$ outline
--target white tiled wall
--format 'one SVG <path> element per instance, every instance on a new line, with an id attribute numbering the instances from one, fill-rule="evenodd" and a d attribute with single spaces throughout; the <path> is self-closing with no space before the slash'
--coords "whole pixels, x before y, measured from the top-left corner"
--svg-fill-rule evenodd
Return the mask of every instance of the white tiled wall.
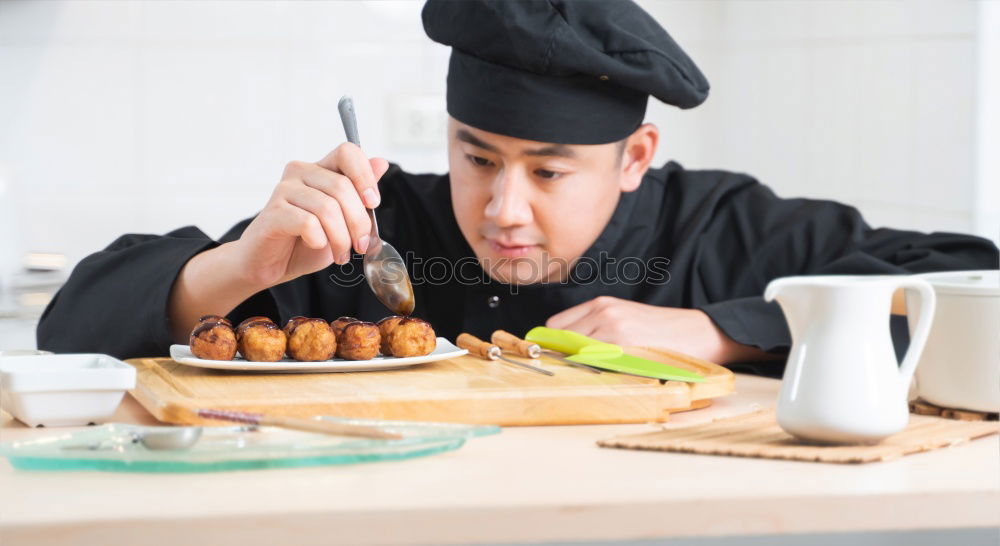
<path id="1" fill-rule="evenodd" d="M 984 2 L 980 4 L 978 19 L 977 44 L 977 77 L 976 152 L 977 158 L 975 167 L 977 184 L 975 195 L 974 216 L 976 232 L 1000 236 L 1000 1 Z"/>
<path id="2" fill-rule="evenodd" d="M 0 1 L 0 174 L 6 182 L 4 215 L 18 215 L 17 232 L 0 235 L 17 238 L 23 250 L 64 252 L 76 259 L 102 247 L 123 232 L 161 232 L 192 223 L 217 237 L 236 221 L 253 214 L 267 199 L 285 164 L 292 159 L 318 159 L 344 139 L 335 104 L 342 94 L 353 94 L 359 114 L 365 150 L 403 163 L 408 169 L 444 172 L 447 164 L 440 145 L 432 151 L 388 148 L 389 122 L 385 115 L 391 95 L 408 91 L 443 96 L 448 50 L 427 40 L 419 21 L 419 2 L 314 2 Z"/>
<path id="3" fill-rule="evenodd" d="M 421 2 L 129 1 L 0 1 L 0 200 L 0 226 L 16 226 L 0 236 L 24 250 L 64 252 L 77 260 L 125 232 L 161 232 L 194 223 L 214 237 L 264 204 L 288 159 L 317 159 L 344 139 L 335 105 L 342 93 L 355 96 L 364 148 L 418 172 L 446 170 L 443 133 L 438 144 L 412 146 L 393 136 L 401 123 L 397 106 L 407 96 L 440 97 L 442 115 L 448 49 L 425 38 L 420 21 Z M 977 3 L 909 1 L 671 2 L 648 0 L 641 2 L 688 49 L 713 84 L 710 100 L 700 108 L 683 112 L 653 103 L 648 117 L 664 131 L 658 162 L 676 158 L 689 167 L 725 168 L 753 173 L 781 194 L 833 198 L 857 204 L 873 223 L 929 230 L 971 230 L 977 189 L 974 180 Z"/>
<path id="4" fill-rule="evenodd" d="M 987 186 L 1000 181 L 977 181 L 975 127 L 982 105 L 976 102 L 977 56 L 977 20 L 982 6 L 974 2 L 910 1 L 752 1 L 700 2 L 697 20 L 690 16 L 691 3 L 643 2 L 700 64 L 713 86 L 709 100 L 695 111 L 677 112 L 658 104 L 649 115 L 668 135 L 660 157 L 677 157 L 690 167 L 716 167 L 749 172 L 783 195 L 838 199 L 858 206 L 872 224 L 926 230 L 973 231 L 975 202 Z M 995 240 L 1000 235 L 988 226 L 979 230 Z"/>

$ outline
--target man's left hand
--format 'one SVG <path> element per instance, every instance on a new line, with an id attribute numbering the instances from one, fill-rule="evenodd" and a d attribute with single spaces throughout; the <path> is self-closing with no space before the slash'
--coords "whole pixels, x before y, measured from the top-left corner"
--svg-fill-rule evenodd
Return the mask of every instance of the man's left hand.
<path id="1" fill-rule="evenodd" d="M 765 359 L 770 356 L 758 349 L 737 343 L 724 334 L 702 310 L 664 307 L 650 305 L 608 296 L 601 296 L 570 308 L 550 317 L 546 323 L 547 327 L 572 330 L 601 341 L 624 346 L 628 345 L 667 348 L 717 363 L 726 363 L 746 360 Z"/>

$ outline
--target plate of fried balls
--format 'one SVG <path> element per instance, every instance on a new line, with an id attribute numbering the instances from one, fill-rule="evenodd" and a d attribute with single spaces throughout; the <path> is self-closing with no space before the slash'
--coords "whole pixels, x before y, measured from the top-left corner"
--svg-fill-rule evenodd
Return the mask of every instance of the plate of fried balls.
<path id="1" fill-rule="evenodd" d="M 286 372 L 339 372 L 385 370 L 456 357 L 468 353 L 442 337 L 437 337 L 431 325 L 422 319 L 411 317 L 391 316 L 374 323 L 343 316 L 329 323 L 321 318 L 293 317 L 282 328 L 268 317 L 258 316 L 247 318 L 234 329 L 229 319 L 216 315 L 207 315 L 200 318 L 189 337 L 189 345 L 171 345 L 170 357 L 178 363 L 206 368 L 251 371 Z"/>

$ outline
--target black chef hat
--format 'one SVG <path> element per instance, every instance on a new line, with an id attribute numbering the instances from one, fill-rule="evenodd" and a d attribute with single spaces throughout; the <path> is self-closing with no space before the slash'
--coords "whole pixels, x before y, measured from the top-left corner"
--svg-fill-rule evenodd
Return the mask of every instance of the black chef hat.
<path id="1" fill-rule="evenodd" d="M 478 129 L 529 140 L 568 144 L 599 144 L 622 140 L 642 124 L 649 95 L 681 108 L 691 108 L 705 101 L 709 87 L 707 80 L 680 47 L 650 15 L 630 0 L 427 0 L 421 16 L 429 38 L 452 47 L 447 84 L 447 110 L 452 117 Z"/>

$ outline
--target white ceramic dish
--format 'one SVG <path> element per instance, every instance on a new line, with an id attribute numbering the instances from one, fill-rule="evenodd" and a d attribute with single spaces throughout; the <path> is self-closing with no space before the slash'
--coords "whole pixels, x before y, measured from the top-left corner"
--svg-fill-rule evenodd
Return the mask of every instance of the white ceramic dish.
<path id="1" fill-rule="evenodd" d="M 23 356 L 53 355 L 54 353 L 47 351 L 32 349 L 10 349 L 6 350 L 0 350 L 0 357 Z"/>
<path id="2" fill-rule="evenodd" d="M 70 426 L 101 422 L 112 416 L 126 391 L 135 387 L 136 375 L 134 368 L 111 356 L 100 354 L 62 354 L 58 355 L 10 356 L 0 357 L 0 407 L 30 426 Z"/>
<path id="3" fill-rule="evenodd" d="M 922 274 L 917 276 L 931 284 L 937 296 L 937 305 L 930 333 L 916 372 L 917 392 L 921 398 L 938 406 L 996 413 L 1000 407 L 1000 273 L 996 270 L 981 270 Z M 919 318 L 919 313 L 912 312 L 908 314 L 911 330 Z M 907 309 L 918 309 L 907 292 Z"/>
<path id="4" fill-rule="evenodd" d="M 238 356 L 231 361 L 207 360 L 197 358 L 192 354 L 188 345 L 172 345 L 170 349 L 170 357 L 178 363 L 197 367 L 228 370 L 263 372 L 291 372 L 295 373 L 316 372 L 347 372 L 370 371 L 394 369 L 461 356 L 467 353 L 465 349 L 460 349 L 443 337 L 438 337 L 435 350 L 429 354 L 422 356 L 397 358 L 380 356 L 370 360 L 358 361 L 336 359 L 319 362 L 302 362 L 287 358 L 274 362 L 250 362 Z"/>

